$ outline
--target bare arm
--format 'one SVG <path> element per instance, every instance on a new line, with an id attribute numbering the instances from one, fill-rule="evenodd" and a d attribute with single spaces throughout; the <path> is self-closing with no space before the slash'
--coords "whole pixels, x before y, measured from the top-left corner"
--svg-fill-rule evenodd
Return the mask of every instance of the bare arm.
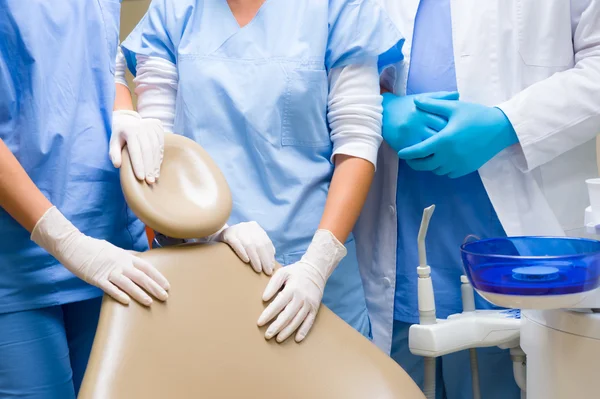
<path id="1" fill-rule="evenodd" d="M 52 206 L 50 202 L 36 186 L 10 150 L 0 138 L 0 207 L 7 211 L 14 219 L 31 233 L 37 222 Z"/>
<path id="2" fill-rule="evenodd" d="M 340 242 L 344 243 L 352 230 L 359 216 L 366 199 L 374 175 L 375 169 L 373 164 L 363 159 L 340 154 L 335 157 L 335 169 L 325 207 L 324 213 L 320 222 L 319 229 L 329 230 Z"/>
<path id="3" fill-rule="evenodd" d="M 132 99 L 130 91 L 128 87 L 120 83 L 116 83 L 116 93 L 114 106 L 114 110 L 127 110 L 134 111 Z"/>
<path id="4" fill-rule="evenodd" d="M 132 97 L 125 78 L 126 72 L 126 63 L 125 58 L 120 47 L 119 46 L 115 63 L 115 81 L 116 85 L 115 96 L 114 111 L 119 110 L 127 110 L 134 111 Z"/>

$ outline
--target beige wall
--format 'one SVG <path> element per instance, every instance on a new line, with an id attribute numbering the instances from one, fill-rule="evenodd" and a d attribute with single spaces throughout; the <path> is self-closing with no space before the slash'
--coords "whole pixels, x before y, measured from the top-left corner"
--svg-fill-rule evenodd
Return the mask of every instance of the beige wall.
<path id="1" fill-rule="evenodd" d="M 147 10 L 150 0 L 123 0 L 121 10 L 121 26 L 120 37 L 123 41 L 131 31 L 137 24 Z M 127 72 L 127 80 L 133 93 L 133 86 L 131 73 Z M 134 95 L 134 106 L 136 100 Z"/>

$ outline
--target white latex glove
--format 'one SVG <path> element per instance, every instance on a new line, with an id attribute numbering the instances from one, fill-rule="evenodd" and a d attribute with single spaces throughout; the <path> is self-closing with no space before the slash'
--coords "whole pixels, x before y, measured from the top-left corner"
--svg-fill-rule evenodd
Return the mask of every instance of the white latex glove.
<path id="1" fill-rule="evenodd" d="M 120 303 L 127 304 L 131 301 L 129 295 L 142 304 L 148 306 L 152 303 L 152 299 L 146 292 L 163 301 L 168 298 L 169 283 L 164 276 L 149 263 L 135 256 L 130 252 L 117 247 L 103 240 L 94 239 L 83 234 L 70 222 L 66 219 L 56 207 L 51 207 L 37 223 L 32 232 L 31 239 L 37 244 L 48 251 L 52 255 L 66 268 L 78 277 L 92 285 L 98 287 Z"/>
<path id="2" fill-rule="evenodd" d="M 346 248 L 335 237 L 332 233 L 326 230 L 318 230 L 306 252 L 300 261 L 289 266 L 279 269 L 270 280 L 263 294 L 263 301 L 269 301 L 278 291 L 279 293 L 270 305 L 263 311 L 258 320 L 258 325 L 263 326 L 277 316 L 274 322 L 270 325 L 265 334 L 266 339 L 270 339 L 277 334 L 277 342 L 283 342 L 298 329 L 295 338 L 296 342 L 302 341 L 309 332 L 314 322 L 320 306 L 327 280 L 347 252 Z"/>
<path id="3" fill-rule="evenodd" d="M 208 239 L 226 243 L 232 248 L 243 262 L 249 263 L 257 273 L 263 272 L 267 275 L 272 275 L 275 264 L 275 248 L 267 234 L 261 226 L 255 221 L 241 223 L 231 226 L 225 225 L 214 237 Z"/>
<path id="4" fill-rule="evenodd" d="M 122 148 L 127 145 L 129 154 L 134 172 L 136 176 L 139 180 L 146 180 L 147 183 L 152 184 L 158 179 L 163 158 L 164 146 L 164 130 L 160 120 L 151 118 L 142 118 L 137 112 L 129 110 L 118 110 L 113 112 L 112 133 L 110 141 L 109 155 L 113 164 L 116 168 L 120 168 L 122 161 Z"/>

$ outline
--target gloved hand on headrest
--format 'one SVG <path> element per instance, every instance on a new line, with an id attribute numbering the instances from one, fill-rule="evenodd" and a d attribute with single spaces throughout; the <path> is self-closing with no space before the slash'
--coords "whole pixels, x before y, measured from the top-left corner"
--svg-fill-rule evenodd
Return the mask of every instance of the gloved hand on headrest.
<path id="1" fill-rule="evenodd" d="M 111 161 L 116 168 L 120 168 L 122 161 L 122 148 L 127 145 L 133 171 L 138 180 L 145 180 L 149 184 L 154 183 L 158 178 L 160 174 L 160 168 L 163 160 L 164 146 L 164 130 L 160 120 L 152 118 L 142 118 L 137 112 L 129 110 L 118 110 L 113 112 L 112 135 L 111 133 L 109 154 Z"/>
<path id="2" fill-rule="evenodd" d="M 272 275 L 275 264 L 275 248 L 267 234 L 261 226 L 256 222 L 244 222 L 230 226 L 226 224 L 220 231 L 205 239 L 205 241 L 217 241 L 227 243 L 236 253 L 243 262 L 250 264 L 257 273 L 263 272 L 267 275 Z"/>

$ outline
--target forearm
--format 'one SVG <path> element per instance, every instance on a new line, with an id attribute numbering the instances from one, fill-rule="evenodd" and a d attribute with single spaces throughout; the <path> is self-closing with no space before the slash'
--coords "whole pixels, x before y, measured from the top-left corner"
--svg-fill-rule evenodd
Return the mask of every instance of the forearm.
<path id="1" fill-rule="evenodd" d="M 116 83 L 116 93 L 114 106 L 114 110 L 127 110 L 134 111 L 133 104 L 131 94 L 128 87 L 120 83 Z"/>
<path id="2" fill-rule="evenodd" d="M 330 230 L 340 242 L 344 243 L 352 230 L 359 216 L 367 197 L 371 183 L 373 179 L 375 169 L 373 164 L 363 159 L 344 155 L 337 155 L 335 159 L 335 169 L 329 190 L 324 212 L 318 229 Z"/>
<path id="3" fill-rule="evenodd" d="M 31 233 L 37 222 L 52 205 L 37 187 L 6 145 L 0 139 L 0 207 L 7 211 L 14 219 Z"/>
<path id="4" fill-rule="evenodd" d="M 135 92 L 137 96 L 137 109 L 140 115 L 144 118 L 152 118 L 160 120 L 166 132 L 173 132 L 175 116 L 175 109 L 178 85 L 178 73 L 176 65 L 167 60 L 156 57 L 137 56 L 137 74 L 134 80 L 136 87 Z"/>
<path id="5" fill-rule="evenodd" d="M 126 70 L 126 61 L 119 45 L 115 62 L 115 82 L 116 88 L 114 110 L 127 110 L 134 111 L 132 97 L 125 78 Z"/>

